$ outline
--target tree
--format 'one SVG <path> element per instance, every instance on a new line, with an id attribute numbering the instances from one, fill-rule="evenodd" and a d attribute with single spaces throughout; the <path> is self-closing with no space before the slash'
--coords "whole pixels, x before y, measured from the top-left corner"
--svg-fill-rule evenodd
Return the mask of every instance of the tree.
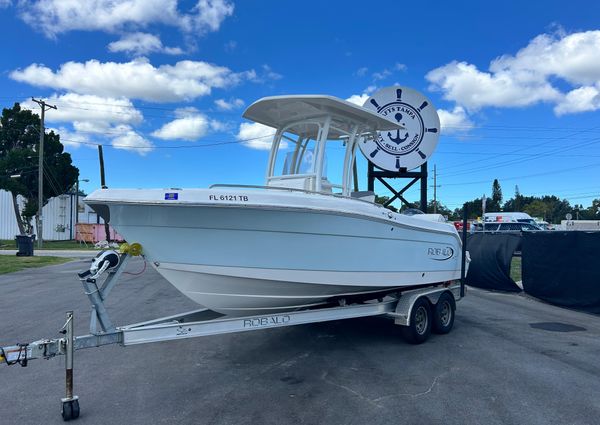
<path id="1" fill-rule="evenodd" d="M 483 213 L 482 198 L 477 198 L 473 200 L 465 202 L 468 212 L 468 219 L 474 219 L 482 217 Z M 458 208 L 454 210 L 454 216 L 462 219 L 463 213 L 463 208 Z M 486 206 L 491 204 L 491 198 L 486 198 Z"/>
<path id="2" fill-rule="evenodd" d="M 540 199 L 537 199 L 527 205 L 523 210 L 526 213 L 533 217 L 540 217 L 546 220 L 547 216 L 548 204 Z"/>
<path id="3" fill-rule="evenodd" d="M 551 223 L 560 223 L 567 213 L 572 212 L 572 208 L 566 199 L 562 200 L 553 195 L 547 195 L 540 197 L 526 196 L 516 193 L 514 198 L 507 200 L 504 205 L 503 210 L 509 212 L 526 212 L 533 216 L 542 217 L 547 221 Z"/>
<path id="4" fill-rule="evenodd" d="M 0 120 L 0 188 L 9 191 L 12 195 L 15 215 L 20 233 L 24 234 L 31 231 L 31 219 L 37 213 L 38 205 L 38 163 L 40 120 L 39 116 L 31 111 L 22 109 L 16 102 L 12 108 L 4 108 Z M 76 183 L 80 171 L 73 165 L 70 154 L 65 152 L 59 135 L 51 131 L 45 134 L 44 143 L 44 181 L 43 202 L 44 206 L 49 199 L 64 193 Z M 19 195 L 26 199 L 23 209 L 19 211 L 17 200 Z"/>
<path id="5" fill-rule="evenodd" d="M 582 211 L 581 214 L 582 218 L 588 220 L 596 220 L 600 219 L 600 199 L 594 199 L 592 202 L 591 206 Z"/>
<path id="6" fill-rule="evenodd" d="M 500 211 L 501 207 L 502 197 L 503 199 L 502 192 L 498 179 L 494 179 L 492 189 L 492 196 L 491 201 L 489 205 L 486 209 L 493 212 Z"/>
<path id="7" fill-rule="evenodd" d="M 387 196 L 380 196 L 376 195 L 375 198 L 375 202 L 382 205 L 386 205 L 384 204 L 389 201 L 390 198 Z M 385 207 L 395 212 L 397 212 L 397 210 L 393 205 L 389 205 Z"/>

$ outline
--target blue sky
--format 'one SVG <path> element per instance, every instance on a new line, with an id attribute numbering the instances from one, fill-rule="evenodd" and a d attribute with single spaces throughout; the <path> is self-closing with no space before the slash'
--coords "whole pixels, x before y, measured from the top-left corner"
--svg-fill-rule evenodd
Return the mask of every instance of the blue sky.
<path id="1" fill-rule="evenodd" d="M 83 177 L 91 180 L 81 186 L 89 192 L 100 185 L 96 144 L 104 144 L 108 186 L 115 187 L 205 187 L 213 183 L 263 183 L 269 138 L 246 141 L 269 132 L 240 118 L 245 107 L 263 96 L 286 94 L 327 94 L 361 103 L 377 88 L 398 84 L 419 90 L 431 99 L 441 115 L 442 133 L 437 150 L 429 161 L 430 175 L 434 165 L 438 166 L 438 199 L 452 209 L 484 193 L 490 196 L 492 179 L 499 178 L 506 199 L 512 196 L 516 184 L 524 195 L 553 194 L 585 206 L 600 195 L 600 3 L 585 1 L 546 1 L 542 7 L 538 2 L 448 2 L 252 1 L 102 0 L 94 1 L 54 0 L 0 0 L 0 30 L 3 42 L 0 58 L 0 103 L 4 108 L 35 95 L 59 106 L 47 114 L 47 126 L 58 130 Z M 365 159 L 361 159 L 361 188 L 365 188 Z M 407 198 L 419 199 L 416 191 Z"/>

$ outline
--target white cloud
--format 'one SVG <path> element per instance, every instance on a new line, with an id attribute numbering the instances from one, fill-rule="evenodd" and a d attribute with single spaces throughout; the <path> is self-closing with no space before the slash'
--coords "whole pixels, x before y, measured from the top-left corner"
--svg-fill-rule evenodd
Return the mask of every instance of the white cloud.
<path id="1" fill-rule="evenodd" d="M 153 150 L 154 146 L 152 143 L 136 132 L 129 126 L 125 125 L 120 125 L 115 128 L 116 131 L 121 133 L 112 139 L 111 144 L 117 149 L 127 150 L 132 151 L 140 155 L 144 156 L 148 153 Z"/>
<path id="2" fill-rule="evenodd" d="M 486 107 L 494 106 L 499 107 L 523 107 L 543 101 L 554 101 L 560 98 L 560 93 L 548 82 L 533 75 L 515 74 L 508 72 L 489 73 L 479 71 L 474 65 L 463 62 L 452 62 L 444 66 L 434 69 L 425 76 L 432 84 L 432 89 L 443 91 L 445 99 L 453 101 L 471 110 L 476 110 Z"/>
<path id="3" fill-rule="evenodd" d="M 515 56 L 505 55 L 491 62 L 490 71 L 495 72 L 508 71 L 512 73 L 522 72 L 527 73 L 533 73 L 545 77 L 553 76 L 561 78 L 575 85 L 588 85 L 600 81 L 600 31 L 587 31 L 568 35 L 562 34 L 555 36 L 543 34 L 536 37 L 524 48 L 519 51 Z"/>
<path id="4" fill-rule="evenodd" d="M 225 111 L 229 111 L 243 107 L 246 103 L 241 99 L 237 98 L 233 98 L 228 100 L 222 99 L 218 99 L 214 102 L 218 109 Z"/>
<path id="5" fill-rule="evenodd" d="M 113 132 L 113 128 L 111 124 L 107 122 L 81 121 L 74 121 L 72 124 L 75 131 L 79 132 L 104 135 L 109 135 Z"/>
<path id="6" fill-rule="evenodd" d="M 179 55 L 183 53 L 182 49 L 178 47 L 170 47 L 164 46 L 159 38 L 152 34 L 137 32 L 122 36 L 120 40 L 109 43 L 108 48 L 110 52 L 124 52 L 132 55 L 141 56 L 156 52 L 174 55 Z"/>
<path id="7" fill-rule="evenodd" d="M 4 8 L 8 7 L 12 5 L 12 0 L 0 0 L 0 8 Z"/>
<path id="8" fill-rule="evenodd" d="M 593 111 L 600 109 L 600 84 L 597 86 L 586 86 L 575 89 L 566 94 L 564 98 L 555 106 L 554 111 L 558 116 L 571 113 L 575 113 Z"/>
<path id="9" fill-rule="evenodd" d="M 202 115 L 195 115 L 176 119 L 164 125 L 159 129 L 152 133 L 153 136 L 164 140 L 180 140 L 193 141 L 205 136 L 209 128 L 209 124 L 207 118 Z"/>
<path id="10" fill-rule="evenodd" d="M 381 70 L 383 71 L 373 73 L 372 76 L 373 80 L 376 81 L 382 80 L 387 78 L 387 77 L 391 75 L 391 71 L 390 71 L 387 69 Z"/>
<path id="11" fill-rule="evenodd" d="M 202 114 L 194 107 L 176 109 L 177 118 L 174 120 L 165 124 L 159 129 L 153 132 L 152 136 L 165 140 L 179 140 L 194 141 L 203 137 L 211 130 L 216 131 L 220 131 L 225 128 L 224 124 L 215 120 L 209 120 L 206 116 Z"/>
<path id="12" fill-rule="evenodd" d="M 262 65 L 261 69 L 258 73 L 254 70 L 248 71 L 245 73 L 245 77 L 249 80 L 256 83 L 265 83 L 269 81 L 275 81 L 284 77 L 281 74 L 274 72 L 270 66 L 265 64 L 266 65 Z"/>
<path id="13" fill-rule="evenodd" d="M 117 149 L 126 150 L 144 156 L 154 149 L 154 145 L 149 141 L 139 134 L 129 125 L 120 125 L 108 128 L 99 128 L 94 126 L 90 127 L 86 123 L 76 125 L 74 131 L 66 127 L 62 126 L 55 128 L 47 128 L 60 135 L 61 142 L 68 148 L 77 148 L 81 146 L 86 146 L 95 149 L 98 144 L 103 144 L 108 139 L 113 147 Z M 91 129 L 105 132 L 100 140 L 92 134 L 81 133 Z M 95 134 L 95 131 L 90 132 Z"/>
<path id="14" fill-rule="evenodd" d="M 244 79 L 253 79 L 256 74 L 252 71 L 234 74 L 230 69 L 205 62 L 187 60 L 178 62 L 174 65 L 162 65 L 156 68 L 146 58 L 140 58 L 123 63 L 90 60 L 84 63 L 76 62 L 63 63 L 56 72 L 41 64 L 32 64 L 25 68 L 11 72 L 10 78 L 36 86 L 67 90 L 78 93 L 109 97 L 123 97 L 158 102 L 165 102 L 191 100 L 211 93 L 212 88 L 223 88 L 235 85 Z"/>
<path id="15" fill-rule="evenodd" d="M 405 64 L 399 63 L 395 63 L 391 69 L 386 68 L 382 70 L 377 72 L 373 72 L 371 75 L 372 79 L 374 82 L 386 79 L 390 76 L 395 72 L 406 71 L 407 68 Z M 360 77 L 367 75 L 369 68 L 365 67 L 361 67 L 354 73 Z"/>
<path id="16" fill-rule="evenodd" d="M 111 144 L 117 148 L 131 151 L 143 156 L 153 149 L 153 144 L 135 131 L 132 126 L 143 122 L 143 116 L 140 111 L 135 108 L 129 99 L 121 98 L 109 98 L 90 95 L 81 95 L 73 93 L 68 93 L 63 95 L 53 95 L 45 100 L 50 104 L 56 105 L 57 109 L 48 110 L 45 117 L 47 123 L 68 123 L 71 127 L 63 125 L 54 128 L 50 127 L 61 136 L 61 141 L 65 146 L 74 147 L 85 145 L 92 147 L 110 140 Z M 38 105 L 29 100 L 25 100 L 20 104 L 25 108 L 38 112 Z"/>
<path id="17" fill-rule="evenodd" d="M 54 94 L 45 100 L 50 104 L 56 105 L 58 109 L 53 109 L 46 113 L 46 123 L 68 123 L 72 124 L 72 130 L 65 126 L 58 127 L 55 131 L 59 133 L 64 144 L 68 146 L 78 146 L 82 144 L 97 143 L 102 143 L 107 139 L 112 139 L 113 144 L 123 145 L 122 149 L 128 149 L 140 154 L 146 154 L 148 150 L 131 148 L 136 144 L 143 147 L 153 147 L 150 143 L 134 131 L 132 126 L 143 122 L 143 114 L 134 107 L 129 99 L 119 98 L 102 97 L 91 95 L 81 95 L 73 93 L 69 93 L 62 95 Z M 37 112 L 37 105 L 30 100 L 26 100 L 21 103 L 23 107 Z"/>
<path id="18" fill-rule="evenodd" d="M 361 67 L 356 71 L 356 75 L 360 77 L 366 75 L 368 71 L 368 68 L 366 67 Z"/>
<path id="19" fill-rule="evenodd" d="M 197 13 L 192 17 L 195 29 L 201 32 L 209 31 L 217 31 L 225 18 L 233 14 L 234 9 L 234 5 L 224 0 L 199 0 L 193 11 Z"/>
<path id="20" fill-rule="evenodd" d="M 365 93 L 364 93 L 360 95 L 354 94 L 345 100 L 349 102 L 357 105 L 362 107 L 369 97 L 369 95 Z"/>
<path id="21" fill-rule="evenodd" d="M 41 31 L 47 36 L 53 38 L 59 34 L 75 30 L 115 32 L 132 28 L 142 28 L 154 24 L 161 24 L 179 28 L 185 32 L 201 35 L 211 31 L 217 31 L 225 18 L 233 14 L 234 6 L 226 0 L 199 0 L 191 10 L 186 13 L 179 10 L 179 0 L 97 0 L 91 1 L 69 0 L 21 0 L 18 4 L 20 17 L 32 27 Z"/>
<path id="22" fill-rule="evenodd" d="M 600 83 L 600 31 L 588 31 L 570 34 L 560 33 L 551 35 L 543 34 L 536 37 L 525 47 L 513 55 L 502 55 L 491 62 L 488 71 L 482 71 L 472 64 L 454 61 L 429 72 L 426 77 L 431 84 L 431 89 L 441 91 L 445 99 L 453 101 L 470 110 L 476 110 L 486 107 L 524 107 L 546 101 L 555 105 L 554 111 L 557 115 L 595 110 L 600 109 L 597 93 Z M 554 83 L 558 79 L 572 86 L 568 93 L 562 93 Z"/>
<path id="23" fill-rule="evenodd" d="M 440 119 L 442 134 L 458 134 L 465 133 L 472 129 L 474 125 L 467 115 L 467 114 L 463 107 L 459 106 L 455 106 L 451 111 L 440 109 L 437 111 Z"/>
<path id="24" fill-rule="evenodd" d="M 57 109 L 49 111 L 46 115 L 46 121 L 51 123 L 54 122 L 89 122 L 98 123 L 106 125 L 115 124 L 136 124 L 143 121 L 143 116 L 141 112 L 134 107 L 130 100 L 123 98 L 119 98 L 103 97 L 91 95 L 81 95 L 74 93 L 67 93 L 63 95 L 54 94 L 46 99 L 47 103 L 57 106 Z M 25 100 L 20 104 L 26 108 L 35 111 L 39 108 L 38 105 L 30 100 Z"/>
<path id="25" fill-rule="evenodd" d="M 239 131 L 236 137 L 238 140 L 242 141 L 242 144 L 250 148 L 260 150 L 270 150 L 276 130 L 274 128 L 257 123 L 242 123 L 240 126 Z M 285 148 L 287 145 L 283 140 L 280 145 L 280 148 Z"/>
<path id="26" fill-rule="evenodd" d="M 63 145 L 67 147 L 74 148 L 78 148 L 83 145 L 87 145 L 91 147 L 96 147 L 87 135 L 80 133 L 72 131 L 63 126 L 56 128 L 49 127 L 46 131 L 53 131 L 60 135 L 60 140 Z"/>
<path id="27" fill-rule="evenodd" d="M 266 64 L 262 66 L 264 77 L 268 80 L 278 80 L 284 77 L 280 74 L 276 72 L 274 72 L 270 66 Z"/>

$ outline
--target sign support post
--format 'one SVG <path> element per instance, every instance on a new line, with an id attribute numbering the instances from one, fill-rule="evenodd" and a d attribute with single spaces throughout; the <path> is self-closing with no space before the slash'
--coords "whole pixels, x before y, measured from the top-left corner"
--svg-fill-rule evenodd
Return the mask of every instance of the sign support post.
<path id="1" fill-rule="evenodd" d="M 383 205 L 387 207 L 392 204 L 396 199 L 400 200 L 402 204 L 412 208 L 415 206 L 405 199 L 404 194 L 407 190 L 420 181 L 420 209 L 426 213 L 427 201 L 427 177 L 428 179 L 427 163 L 422 164 L 419 171 L 406 171 L 405 169 L 398 172 L 376 169 L 373 163 L 368 162 L 368 190 L 374 192 L 375 180 L 381 183 L 394 195 Z M 396 190 L 393 185 L 384 179 L 411 179 L 401 190 Z"/>

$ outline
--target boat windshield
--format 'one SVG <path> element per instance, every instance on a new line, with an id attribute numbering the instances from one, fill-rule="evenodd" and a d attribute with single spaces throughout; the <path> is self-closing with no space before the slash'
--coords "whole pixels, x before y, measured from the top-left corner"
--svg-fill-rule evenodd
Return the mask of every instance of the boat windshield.
<path id="1" fill-rule="evenodd" d="M 348 133 L 342 129 L 344 123 L 326 116 L 319 118 L 295 122 L 282 128 L 274 141 L 267 171 L 267 186 L 281 187 L 338 194 L 349 196 L 352 178 L 351 165 L 354 160 L 357 140 L 352 133 Z M 328 168 L 328 160 L 332 162 Z"/>
<path id="2" fill-rule="evenodd" d="M 309 138 L 304 138 L 289 134 L 284 134 L 282 138 L 276 158 L 275 163 L 274 175 L 281 175 L 285 176 L 294 175 L 311 174 L 315 172 L 316 154 L 316 142 Z"/>
<path id="3" fill-rule="evenodd" d="M 317 174 L 318 142 L 310 137 L 305 137 L 287 133 L 283 133 L 275 159 L 273 173 L 270 177 L 270 185 L 293 187 L 309 190 L 314 190 L 314 185 Z M 321 177 L 322 185 L 321 191 L 332 193 L 342 189 L 342 173 L 344 152 L 345 148 L 339 140 L 327 140 L 324 146 Z M 328 181 L 328 157 L 332 156 L 341 163 L 334 169 L 335 178 L 333 182 Z"/>

